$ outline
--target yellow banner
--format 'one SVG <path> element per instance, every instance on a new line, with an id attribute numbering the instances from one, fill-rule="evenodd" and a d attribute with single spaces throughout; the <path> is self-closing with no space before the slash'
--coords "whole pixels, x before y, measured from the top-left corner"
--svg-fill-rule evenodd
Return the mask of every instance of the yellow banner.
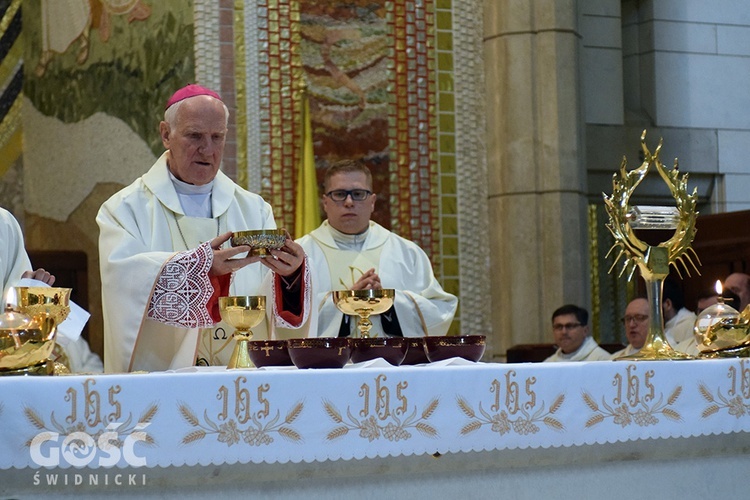
<path id="1" fill-rule="evenodd" d="M 307 91 L 303 89 L 300 93 L 302 137 L 301 151 L 296 190 L 294 237 L 298 238 L 317 228 L 321 221 L 320 214 L 318 189 L 313 148 L 312 128 Z"/>

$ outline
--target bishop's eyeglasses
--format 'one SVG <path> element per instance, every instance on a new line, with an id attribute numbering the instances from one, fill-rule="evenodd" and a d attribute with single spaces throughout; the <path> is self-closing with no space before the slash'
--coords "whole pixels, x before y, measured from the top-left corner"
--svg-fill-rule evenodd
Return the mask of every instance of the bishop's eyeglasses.
<path id="1" fill-rule="evenodd" d="M 341 189 L 337 190 L 333 190 L 324 194 L 335 202 L 344 202 L 349 195 L 353 201 L 363 201 L 367 199 L 372 193 L 371 191 L 364 189 L 360 189 L 346 190 Z"/>

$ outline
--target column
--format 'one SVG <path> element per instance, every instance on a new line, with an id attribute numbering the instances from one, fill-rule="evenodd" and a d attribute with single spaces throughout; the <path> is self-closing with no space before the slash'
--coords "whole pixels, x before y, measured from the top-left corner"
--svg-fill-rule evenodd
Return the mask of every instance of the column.
<path id="1" fill-rule="evenodd" d="M 552 341 L 550 315 L 559 306 L 571 302 L 589 308 L 586 175 L 583 162 L 578 89 L 578 60 L 579 42 L 575 0 L 486 0 L 485 5 L 485 26 L 484 41 L 487 99 L 488 205 L 490 225 L 492 325 L 495 355 L 502 355 L 513 344 Z"/>

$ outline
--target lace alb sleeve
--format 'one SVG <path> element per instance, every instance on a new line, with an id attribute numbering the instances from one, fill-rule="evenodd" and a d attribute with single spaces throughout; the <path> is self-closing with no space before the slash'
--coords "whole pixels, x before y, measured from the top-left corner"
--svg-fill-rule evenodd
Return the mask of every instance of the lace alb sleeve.
<path id="1" fill-rule="evenodd" d="M 189 328 L 195 328 L 211 326 L 214 322 L 209 313 L 207 305 L 213 293 L 213 287 L 209 278 L 209 272 L 213 259 L 213 253 L 209 241 L 190 251 L 177 253 L 164 264 L 156 281 L 149 305 L 147 314 L 150 319 L 174 326 Z"/>

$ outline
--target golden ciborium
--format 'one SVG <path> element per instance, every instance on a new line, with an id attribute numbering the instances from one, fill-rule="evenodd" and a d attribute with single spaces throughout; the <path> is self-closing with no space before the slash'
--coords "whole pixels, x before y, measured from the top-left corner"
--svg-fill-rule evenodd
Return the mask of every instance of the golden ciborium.
<path id="1" fill-rule="evenodd" d="M 730 311 L 721 317 L 716 317 L 706 328 L 699 328 L 697 319 L 695 331 L 696 342 L 702 358 L 750 357 L 750 304 L 740 313 L 730 307 L 725 306 L 721 300 L 716 306 L 723 306 Z"/>
<path id="2" fill-rule="evenodd" d="M 662 360 L 693 359 L 689 355 L 673 350 L 664 334 L 662 306 L 663 281 L 668 276 L 670 266 L 674 267 L 681 278 L 679 263 L 690 277 L 690 266 L 699 274 L 693 258 L 700 264 L 698 257 L 690 246 L 695 236 L 697 189 L 690 195 L 687 191 L 687 174 L 680 176 L 676 158 L 673 169 L 667 169 L 658 157 L 663 143 L 661 139 L 653 155 L 645 144 L 645 129 L 640 137 L 644 160 L 640 167 L 627 172 L 627 161 L 624 157 L 619 172 L 613 175 L 613 192 L 611 196 L 604 195 L 605 207 L 609 216 L 608 228 L 616 241 L 606 256 L 609 256 L 615 249 L 619 250 L 610 272 L 624 256 L 624 263 L 620 276 L 627 271 L 629 281 L 638 267 L 646 284 L 650 315 L 648 335 L 644 345 L 638 353 L 617 359 L 634 360 Z M 676 203 L 676 207 L 630 207 L 629 202 L 630 196 L 646 176 L 652 164 L 667 185 Z M 655 246 L 648 245 L 635 235 L 635 228 L 646 229 L 675 229 L 674 235 L 670 239 Z"/>
<path id="3" fill-rule="evenodd" d="M 219 298 L 220 313 L 223 320 L 235 328 L 234 337 L 237 341 L 226 369 L 234 369 L 251 368 L 255 366 L 249 357 L 248 342 L 253 336 L 251 329 L 260 324 L 265 317 L 266 301 L 266 296 L 228 296 Z"/>
<path id="4" fill-rule="evenodd" d="M 287 232 L 283 229 L 265 229 L 261 230 L 251 230 L 234 232 L 230 242 L 232 247 L 243 245 L 247 245 L 252 247 L 247 255 L 258 256 L 264 258 L 271 255 L 270 250 L 275 249 L 280 249 L 286 244 Z"/>
<path id="5" fill-rule="evenodd" d="M 358 324 L 359 337 L 364 338 L 369 338 L 369 332 L 372 326 L 370 316 L 384 313 L 390 309 L 393 305 L 395 293 L 394 289 L 365 289 L 363 290 L 340 290 L 332 292 L 333 301 L 337 308 L 345 314 L 359 317 Z"/>
<path id="6" fill-rule="evenodd" d="M 0 316 L 0 375 L 48 375 L 68 373 L 67 367 L 50 359 L 56 344 L 56 328 L 69 314 L 69 300 L 71 289 L 48 287 L 14 287 L 15 301 L 9 300 Z M 12 302 L 18 304 L 14 309 Z"/>

